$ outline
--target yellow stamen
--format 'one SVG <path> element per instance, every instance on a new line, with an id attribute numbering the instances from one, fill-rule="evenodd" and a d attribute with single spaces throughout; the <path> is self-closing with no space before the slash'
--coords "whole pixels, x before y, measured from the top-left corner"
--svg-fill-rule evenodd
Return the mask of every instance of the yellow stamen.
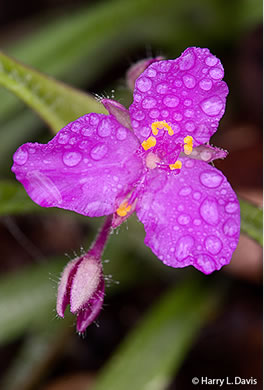
<path id="1" fill-rule="evenodd" d="M 191 136 L 186 136 L 184 139 L 184 144 L 185 142 L 184 148 L 184 152 L 186 155 L 190 155 L 192 153 L 193 145 L 193 137 Z"/>
<path id="2" fill-rule="evenodd" d="M 155 135 L 157 135 L 159 130 L 157 129 L 163 129 L 163 128 L 167 130 L 169 135 L 172 136 L 174 133 L 172 129 L 166 122 L 167 121 L 156 121 L 158 122 L 153 122 L 151 126 L 152 130 L 152 133 Z"/>
<path id="3" fill-rule="evenodd" d="M 182 165 L 182 162 L 178 160 L 173 164 L 170 164 L 169 166 L 171 170 L 177 169 L 181 169 Z"/>
<path id="4" fill-rule="evenodd" d="M 121 217 L 126 216 L 129 211 L 130 211 L 132 206 L 127 203 L 128 202 L 123 202 L 116 211 L 117 214 Z"/>
<path id="5" fill-rule="evenodd" d="M 146 140 L 141 143 L 143 144 L 141 144 L 145 151 L 146 150 L 147 150 L 156 145 L 156 138 L 152 136 L 151 136 Z"/>

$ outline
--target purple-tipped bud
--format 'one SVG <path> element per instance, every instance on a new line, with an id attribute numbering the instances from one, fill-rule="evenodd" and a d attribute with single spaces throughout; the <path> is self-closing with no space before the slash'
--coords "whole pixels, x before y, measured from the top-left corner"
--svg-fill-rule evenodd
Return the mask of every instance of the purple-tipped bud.
<path id="1" fill-rule="evenodd" d="M 77 316 L 77 332 L 83 332 L 95 320 L 101 310 L 104 298 L 104 291 L 105 287 L 101 259 L 102 254 L 110 232 L 112 223 L 112 214 L 106 218 L 106 219 L 97 237 L 90 250 L 84 255 L 75 259 L 68 263 L 63 272 L 61 278 L 58 288 L 57 303 L 57 312 L 59 316 L 63 318 L 66 307 L 69 303 L 70 307 L 70 311 Z"/>
<path id="2" fill-rule="evenodd" d="M 111 99 L 102 99 L 101 102 L 111 115 L 113 115 L 121 125 L 132 130 L 131 122 L 130 117 L 129 111 L 121 104 Z"/>
<path id="3" fill-rule="evenodd" d="M 95 320 L 99 313 L 103 303 L 104 293 L 104 281 L 101 261 L 88 252 L 87 254 L 71 261 L 65 268 L 62 274 L 58 289 L 57 304 L 57 312 L 60 317 L 64 317 L 64 313 L 67 305 L 70 304 L 70 309 L 72 313 L 77 315 L 77 331 L 82 332 Z"/>
<path id="4" fill-rule="evenodd" d="M 149 58 L 142 60 L 139 61 L 132 65 L 127 72 L 126 77 L 127 86 L 128 86 L 133 92 L 136 79 L 144 72 L 147 67 L 153 63 L 164 59 L 163 57 L 159 56 L 155 58 Z"/>

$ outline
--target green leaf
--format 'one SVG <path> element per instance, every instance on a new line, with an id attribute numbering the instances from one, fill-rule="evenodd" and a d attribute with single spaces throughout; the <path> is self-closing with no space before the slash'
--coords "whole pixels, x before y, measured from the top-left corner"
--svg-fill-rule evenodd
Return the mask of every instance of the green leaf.
<path id="1" fill-rule="evenodd" d="M 11 91 L 38 113 L 42 118 L 55 132 L 59 130 L 69 122 L 75 120 L 76 118 L 89 112 L 105 112 L 103 106 L 92 97 L 40 73 L 26 66 L 21 64 L 0 52 L 0 84 Z"/>
<path id="2" fill-rule="evenodd" d="M 241 231 L 243 232 L 263 246 L 263 209 L 244 200 L 243 201 L 240 197 L 239 202 L 240 200 L 241 222 Z"/>
<path id="3" fill-rule="evenodd" d="M 188 280 L 181 285 L 174 287 L 154 305 L 150 311 L 127 337 L 97 377 L 96 385 L 91 390 L 151 390 L 164 390 L 171 381 L 175 372 L 181 365 L 194 339 L 202 325 L 208 320 L 208 316 L 217 305 L 223 291 L 217 288 L 209 288 L 194 280 Z"/>

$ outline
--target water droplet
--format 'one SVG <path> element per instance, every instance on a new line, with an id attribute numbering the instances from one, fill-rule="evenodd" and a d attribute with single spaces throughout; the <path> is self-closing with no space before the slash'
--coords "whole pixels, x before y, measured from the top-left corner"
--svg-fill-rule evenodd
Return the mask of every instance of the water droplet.
<path id="1" fill-rule="evenodd" d="M 199 200 L 201 197 L 201 193 L 196 191 L 195 193 L 194 191 L 193 197 L 195 200 Z"/>
<path id="2" fill-rule="evenodd" d="M 68 132 L 60 132 L 58 135 L 58 143 L 61 144 L 67 144 L 70 136 Z"/>
<path id="3" fill-rule="evenodd" d="M 111 134 L 112 130 L 112 125 L 111 121 L 107 118 L 108 119 L 103 119 L 100 123 L 97 130 L 99 136 L 103 137 L 107 137 Z"/>
<path id="4" fill-rule="evenodd" d="M 145 127 L 141 128 L 140 133 L 144 138 L 147 138 L 150 134 L 151 131 L 149 127 L 143 126 Z"/>
<path id="5" fill-rule="evenodd" d="M 185 129 L 189 132 L 193 132 L 195 130 L 195 126 L 194 122 L 190 121 L 188 122 L 186 122 L 185 127 Z"/>
<path id="6" fill-rule="evenodd" d="M 142 92 L 146 92 L 150 90 L 152 85 L 152 81 L 148 78 L 143 76 L 138 79 L 137 78 L 136 84 L 136 88 L 137 88 Z"/>
<path id="7" fill-rule="evenodd" d="M 187 98 L 184 102 L 184 105 L 188 107 L 192 105 L 192 100 L 188 99 Z"/>
<path id="8" fill-rule="evenodd" d="M 76 137 L 72 137 L 69 141 L 69 144 L 72 145 L 76 144 L 77 140 L 77 138 Z"/>
<path id="9" fill-rule="evenodd" d="M 140 94 L 136 93 L 135 95 L 134 93 L 134 101 L 136 102 L 140 102 L 142 98 Z"/>
<path id="10" fill-rule="evenodd" d="M 155 99 L 151 97 L 148 97 L 144 99 L 142 103 L 142 107 L 145 109 L 149 109 L 154 107 L 156 105 L 156 101 Z"/>
<path id="11" fill-rule="evenodd" d="M 216 269 L 215 264 L 211 256 L 210 256 L 206 254 L 199 254 L 197 258 L 197 265 L 202 269 L 204 273 L 208 274 L 212 272 Z"/>
<path id="12" fill-rule="evenodd" d="M 168 85 L 165 83 L 161 83 L 157 85 L 156 90 L 159 94 L 166 94 L 168 89 Z"/>
<path id="13" fill-rule="evenodd" d="M 177 220 L 180 225 L 186 225 L 190 223 L 191 219 L 189 215 L 185 214 L 181 214 L 178 218 Z"/>
<path id="14" fill-rule="evenodd" d="M 183 81 L 185 86 L 190 89 L 194 88 L 196 84 L 196 82 L 195 78 L 191 75 L 184 75 L 183 77 Z"/>
<path id="15" fill-rule="evenodd" d="M 168 61 L 160 61 L 158 64 L 158 69 L 162 72 L 167 72 L 169 71 L 171 67 L 171 63 Z"/>
<path id="16" fill-rule="evenodd" d="M 89 117 L 89 121 L 92 126 L 97 126 L 99 122 L 99 116 L 95 114 L 90 114 Z"/>
<path id="17" fill-rule="evenodd" d="M 212 198 L 207 197 L 202 203 L 200 207 L 200 213 L 204 221 L 211 225 L 215 225 L 217 224 L 219 219 L 218 208 L 216 201 Z"/>
<path id="18" fill-rule="evenodd" d="M 177 121 L 181 121 L 183 118 L 182 114 L 176 112 L 176 113 L 173 114 L 173 118 Z"/>
<path id="19" fill-rule="evenodd" d="M 145 117 L 145 113 L 142 111 L 136 111 L 133 115 L 133 116 L 135 119 L 140 121 L 144 119 Z"/>
<path id="20" fill-rule="evenodd" d="M 70 127 L 71 131 L 76 132 L 78 132 L 82 126 L 80 122 L 76 121 L 74 122 L 71 124 L 70 123 Z"/>
<path id="21" fill-rule="evenodd" d="M 187 186 L 183 187 L 179 192 L 180 197 L 181 196 L 185 196 L 189 195 L 192 191 L 191 187 Z"/>
<path id="22" fill-rule="evenodd" d="M 236 235 L 239 230 L 239 225 L 234 219 L 230 218 L 224 223 L 223 228 L 223 230 L 225 235 L 231 237 L 235 235 Z"/>
<path id="23" fill-rule="evenodd" d="M 220 186 L 223 180 L 223 176 L 217 172 L 211 171 L 206 171 L 200 174 L 200 181 L 205 187 L 210 188 L 216 188 Z"/>
<path id="24" fill-rule="evenodd" d="M 193 167 L 195 163 L 192 159 L 188 158 L 185 163 L 185 167 L 188 168 L 192 168 Z"/>
<path id="25" fill-rule="evenodd" d="M 92 149 L 90 153 L 92 159 L 96 160 L 96 161 L 100 160 L 106 155 L 107 151 L 107 146 L 104 144 L 99 144 L 92 148 Z"/>
<path id="26" fill-rule="evenodd" d="M 194 244 L 194 240 L 192 236 L 188 235 L 181 237 L 177 242 L 175 250 L 175 256 L 178 261 L 181 261 L 188 257 L 192 248 Z"/>
<path id="27" fill-rule="evenodd" d="M 184 116 L 188 118 L 190 118 L 194 116 L 194 111 L 190 109 L 184 111 Z"/>
<path id="28" fill-rule="evenodd" d="M 182 86 L 182 81 L 180 80 L 175 80 L 174 85 L 179 88 Z"/>
<path id="29" fill-rule="evenodd" d="M 149 112 L 149 116 L 153 119 L 155 119 L 159 117 L 160 116 L 160 112 L 156 109 L 154 109 Z"/>
<path id="30" fill-rule="evenodd" d="M 225 210 L 227 213 L 231 213 L 230 214 L 235 212 L 237 211 L 239 207 L 237 203 L 235 202 L 230 202 L 225 206 Z"/>
<path id="31" fill-rule="evenodd" d="M 151 69 L 148 69 L 146 74 L 148 75 L 146 76 L 152 77 L 156 77 L 157 73 L 155 69 L 150 68 Z"/>
<path id="32" fill-rule="evenodd" d="M 179 211 L 183 211 L 184 210 L 184 206 L 180 204 L 179 206 L 178 204 L 177 210 Z"/>
<path id="33" fill-rule="evenodd" d="M 161 113 L 162 117 L 166 118 L 167 116 L 168 118 L 169 112 L 166 110 L 162 110 Z"/>
<path id="34" fill-rule="evenodd" d="M 88 127 L 83 127 L 81 131 L 84 136 L 88 136 L 88 137 L 92 135 L 94 131 L 94 129 L 95 128 L 91 127 L 86 126 Z"/>
<path id="35" fill-rule="evenodd" d="M 209 79 L 205 79 L 207 78 L 203 79 L 199 82 L 199 84 L 200 88 L 205 91 L 209 91 L 212 87 L 212 81 Z"/>
<path id="36" fill-rule="evenodd" d="M 132 121 L 132 126 L 134 129 L 139 127 L 139 122 L 135 120 Z"/>
<path id="37" fill-rule="evenodd" d="M 217 96 L 213 96 L 208 99 L 204 100 L 201 104 L 201 107 L 205 114 L 206 114 L 209 116 L 215 116 L 219 114 L 222 109 L 223 109 L 224 105 L 221 99 Z"/>
<path id="38" fill-rule="evenodd" d="M 216 57 L 211 55 L 212 56 L 208 56 L 205 61 L 206 65 L 211 66 L 215 66 L 217 64 L 218 60 Z"/>
<path id="39" fill-rule="evenodd" d="M 204 161 L 209 161 L 211 159 L 212 155 L 211 151 L 207 150 L 203 150 L 200 154 L 200 158 Z"/>
<path id="40" fill-rule="evenodd" d="M 199 219 L 194 219 L 193 223 L 196 227 L 197 226 L 201 225 L 201 220 Z"/>
<path id="41" fill-rule="evenodd" d="M 63 160 L 64 164 L 70 167 L 76 166 L 81 160 L 82 159 L 82 155 L 78 152 L 75 152 L 71 151 L 73 152 L 68 152 L 64 153 L 63 158 Z"/>
<path id="42" fill-rule="evenodd" d="M 28 158 L 28 154 L 27 150 L 24 150 L 21 148 L 17 150 L 14 155 L 13 158 L 16 164 L 20 165 L 21 166 L 25 164 L 27 162 Z"/>
<path id="43" fill-rule="evenodd" d="M 122 127 L 118 128 L 116 135 L 117 139 L 121 141 L 125 140 L 127 136 L 127 132 L 126 128 Z"/>
<path id="44" fill-rule="evenodd" d="M 195 61 L 195 56 L 193 52 L 189 51 L 188 53 L 183 56 L 182 55 L 179 59 L 179 66 L 180 70 L 187 70 L 191 69 L 194 65 Z"/>
<path id="45" fill-rule="evenodd" d="M 212 78 L 216 80 L 221 79 L 223 78 L 224 74 L 223 70 L 220 68 L 212 68 L 209 72 L 209 74 Z"/>
<path id="46" fill-rule="evenodd" d="M 176 107 L 179 103 L 179 98 L 175 96 L 171 95 L 167 95 L 163 100 L 163 102 L 166 106 L 171 108 Z"/>
<path id="47" fill-rule="evenodd" d="M 222 248 L 222 243 L 220 239 L 218 237 L 214 236 L 208 236 L 205 241 L 205 246 L 208 252 L 214 255 L 218 254 Z"/>

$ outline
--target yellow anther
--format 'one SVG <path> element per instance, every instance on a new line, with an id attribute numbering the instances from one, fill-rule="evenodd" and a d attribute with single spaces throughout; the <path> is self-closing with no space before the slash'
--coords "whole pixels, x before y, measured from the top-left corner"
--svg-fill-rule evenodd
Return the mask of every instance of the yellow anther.
<path id="1" fill-rule="evenodd" d="M 146 150 L 147 150 L 155 146 L 156 144 L 156 138 L 152 136 L 151 136 L 146 140 L 141 143 L 143 144 L 141 144 L 145 151 Z"/>
<path id="2" fill-rule="evenodd" d="M 173 164 L 170 164 L 169 166 L 171 170 L 177 169 L 181 169 L 182 165 L 182 162 L 178 160 Z"/>
<path id="3" fill-rule="evenodd" d="M 130 211 L 132 206 L 127 204 L 127 202 L 123 202 L 125 203 L 122 203 L 116 211 L 117 215 L 121 217 L 126 216 L 129 211 Z"/>
<path id="4" fill-rule="evenodd" d="M 192 153 L 193 145 L 193 137 L 191 136 L 186 136 L 184 139 L 184 144 L 185 142 L 184 148 L 184 152 L 186 155 L 190 155 Z"/>
<path id="5" fill-rule="evenodd" d="M 167 130 L 169 135 L 172 136 L 174 133 L 172 129 L 166 122 L 167 121 L 156 121 L 158 122 L 153 122 L 151 126 L 153 135 L 157 135 L 159 130 L 159 129 L 163 129 L 163 128 Z"/>

